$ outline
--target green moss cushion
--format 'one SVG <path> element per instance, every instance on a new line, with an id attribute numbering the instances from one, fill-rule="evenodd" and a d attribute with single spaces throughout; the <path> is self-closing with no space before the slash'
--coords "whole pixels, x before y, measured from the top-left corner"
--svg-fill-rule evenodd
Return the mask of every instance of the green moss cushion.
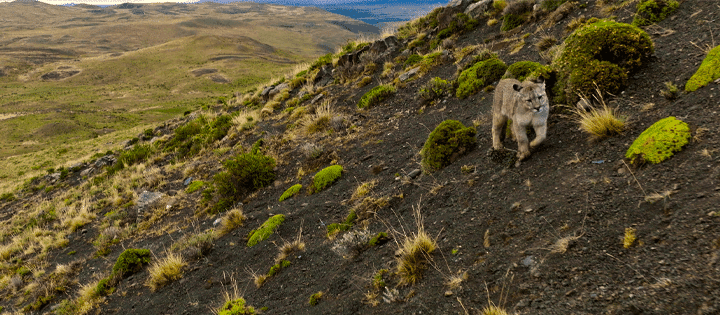
<path id="1" fill-rule="evenodd" d="M 653 43 L 647 33 L 633 25 L 606 20 L 599 21 L 579 28 L 565 40 L 565 47 L 556 61 L 552 65 L 557 71 L 559 75 L 559 87 L 557 91 L 561 97 L 555 101 L 563 102 L 572 101 L 576 98 L 575 93 L 579 92 L 589 95 L 595 93 L 596 85 L 601 91 L 615 94 L 627 85 L 627 74 L 641 66 L 654 51 Z"/>
<path id="2" fill-rule="evenodd" d="M 659 22 L 665 19 L 669 15 L 676 11 L 679 5 L 679 2 L 674 0 L 642 0 L 637 5 L 637 10 L 634 18 L 632 24 L 636 26 L 644 26 Z"/>
<path id="3" fill-rule="evenodd" d="M 686 123 L 671 116 L 663 119 L 655 123 L 647 129 L 635 140 L 626 153 L 625 157 L 631 159 L 632 163 L 636 163 L 649 162 L 655 164 L 659 163 L 670 157 L 676 152 L 680 151 L 683 146 L 687 143 L 691 135 L 689 127 Z"/>
<path id="4" fill-rule="evenodd" d="M 511 64 L 508 68 L 503 78 L 514 78 L 522 82 L 527 78 L 533 73 L 540 68 L 543 67 L 540 63 L 529 61 L 522 61 Z"/>
<path id="5" fill-rule="evenodd" d="M 284 201 L 284 200 L 293 196 L 299 192 L 302 187 L 302 185 L 300 184 L 296 184 L 287 189 L 281 196 L 279 199 L 280 202 Z"/>
<path id="6" fill-rule="evenodd" d="M 247 245 L 249 248 L 264 240 L 271 236 L 277 227 L 284 222 L 285 216 L 281 214 L 279 214 L 270 218 L 265 222 L 257 229 L 251 232 Z"/>
<path id="7" fill-rule="evenodd" d="M 358 108 L 365 108 L 373 106 L 381 102 L 390 96 L 394 94 L 396 90 L 393 86 L 389 85 L 379 85 L 374 88 L 363 95 L 359 102 L 357 103 Z"/>
<path id="8" fill-rule="evenodd" d="M 456 97 L 463 99 L 478 92 L 484 87 L 493 83 L 501 78 L 507 69 L 506 63 L 496 58 L 491 58 L 486 60 L 478 62 L 471 67 L 461 72 L 461 73 L 458 79 L 458 87 L 456 91 Z"/>
<path id="9" fill-rule="evenodd" d="M 434 131 L 430 134 L 421 151 L 422 161 L 422 165 L 425 171 L 430 172 L 437 170 L 450 164 L 459 156 L 472 148 L 475 143 L 476 130 L 471 127 L 466 127 L 458 121 L 454 120 L 446 120 L 436 127 Z"/>
<path id="10" fill-rule="evenodd" d="M 685 86 L 685 91 L 691 92 L 719 78 L 720 78 L 720 45 L 711 50 L 703 61 L 696 73 L 688 81 Z"/>
<path id="11" fill-rule="evenodd" d="M 135 272 L 139 271 L 143 265 L 149 263 L 151 259 L 151 252 L 147 249 L 136 249 L 130 248 L 125 250 L 121 253 L 113 267 L 112 272 L 113 276 L 126 276 Z"/>
<path id="12" fill-rule="evenodd" d="M 327 186 L 331 184 L 338 178 L 341 176 L 343 170 L 342 166 L 338 165 L 333 165 L 326 168 L 320 171 L 315 175 L 313 180 L 314 188 L 314 192 L 319 192 Z"/>

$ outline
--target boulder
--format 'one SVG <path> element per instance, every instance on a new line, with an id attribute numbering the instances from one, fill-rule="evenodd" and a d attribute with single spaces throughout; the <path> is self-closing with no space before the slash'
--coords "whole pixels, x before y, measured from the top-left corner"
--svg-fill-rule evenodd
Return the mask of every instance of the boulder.
<path id="1" fill-rule="evenodd" d="M 79 162 L 70 166 L 69 169 L 72 172 L 76 172 L 80 170 L 85 167 L 85 163 L 83 162 Z"/>
<path id="2" fill-rule="evenodd" d="M 395 52 L 400 48 L 400 44 L 396 36 L 391 36 L 375 41 L 371 46 L 370 44 L 369 52 L 377 54 L 379 56 L 387 56 Z"/>
<path id="3" fill-rule="evenodd" d="M 278 85 L 269 92 L 268 96 L 271 97 L 283 91 L 284 89 L 289 88 L 289 84 L 287 83 L 283 83 Z"/>
<path id="4" fill-rule="evenodd" d="M 271 90 L 272 91 L 274 88 L 274 86 L 269 86 L 265 88 L 264 88 L 260 95 L 263 97 L 267 97 Z"/>
<path id="5" fill-rule="evenodd" d="M 416 67 L 404 73 L 399 76 L 399 79 L 401 82 L 406 81 L 412 77 L 419 71 L 419 67 Z"/>
<path id="6" fill-rule="evenodd" d="M 454 19 L 456 14 L 464 12 L 469 5 L 474 1 L 472 0 L 453 0 L 446 6 L 442 10 L 438 15 L 439 28 L 442 29 L 447 28 Z"/>
<path id="7" fill-rule="evenodd" d="M 324 86 L 326 85 L 333 80 L 331 67 L 328 65 L 324 65 L 317 73 L 313 78 L 313 83 L 319 86 Z"/>
<path id="8" fill-rule="evenodd" d="M 80 176 L 82 177 L 86 177 L 94 173 L 95 169 L 94 167 L 90 167 L 80 172 Z"/>
<path id="9" fill-rule="evenodd" d="M 467 7 L 464 13 L 470 17 L 474 19 L 478 19 L 484 16 L 484 13 L 490 10 L 492 7 L 493 0 L 482 0 L 472 4 Z"/>
<path id="10" fill-rule="evenodd" d="M 107 155 L 100 158 L 95 162 L 94 167 L 96 168 L 100 168 L 108 165 L 112 165 L 116 163 L 117 159 L 112 155 Z"/>
<path id="11" fill-rule="evenodd" d="M 145 210 L 145 209 L 153 207 L 158 205 L 165 194 L 157 192 L 153 192 L 143 191 L 138 197 L 138 203 L 137 201 L 138 209 L 139 214 Z"/>
<path id="12" fill-rule="evenodd" d="M 58 171 L 57 173 L 55 173 L 49 174 L 45 176 L 45 180 L 49 183 L 52 184 L 59 180 L 61 175 Z"/>
<path id="13" fill-rule="evenodd" d="M 360 60 L 359 56 L 364 52 L 369 50 L 370 46 L 366 46 L 354 52 L 349 53 L 342 55 L 338 60 L 338 64 L 337 62 L 338 67 L 346 67 L 351 66 L 357 64 Z"/>

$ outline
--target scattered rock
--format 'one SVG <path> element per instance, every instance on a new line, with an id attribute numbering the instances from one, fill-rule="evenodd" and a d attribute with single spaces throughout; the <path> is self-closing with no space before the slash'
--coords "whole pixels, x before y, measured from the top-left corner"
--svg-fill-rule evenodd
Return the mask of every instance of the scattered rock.
<path id="1" fill-rule="evenodd" d="M 271 90 L 272 91 L 274 88 L 274 86 L 269 86 L 265 88 L 264 88 L 260 95 L 263 97 L 267 97 Z"/>
<path id="2" fill-rule="evenodd" d="M 184 180 L 183 185 L 186 186 L 190 185 L 192 183 L 193 179 L 193 177 L 188 177 L 188 178 Z"/>
<path id="3" fill-rule="evenodd" d="M 448 297 L 453 295 L 453 292 L 449 290 L 448 289 L 445 293 L 445 296 Z"/>
<path id="4" fill-rule="evenodd" d="M 419 67 L 416 67 L 404 73 L 399 76 L 399 79 L 402 83 L 402 81 L 406 81 L 412 77 L 419 71 Z"/>
<path id="5" fill-rule="evenodd" d="M 483 17 L 485 12 L 491 9 L 493 0 L 481 0 L 481 1 L 471 4 L 467 7 L 464 13 L 473 19 L 477 19 Z"/>
<path id="6" fill-rule="evenodd" d="M 161 199 L 165 194 L 157 192 L 153 192 L 143 191 L 138 197 L 138 203 L 137 201 L 138 208 L 138 212 L 143 212 L 146 208 L 156 206 Z"/>
<path id="7" fill-rule="evenodd" d="M 312 99 L 311 104 L 314 104 L 320 100 L 324 97 L 324 94 L 320 93 L 322 94 L 319 94 Z"/>
<path id="8" fill-rule="evenodd" d="M 284 89 L 289 88 L 289 84 L 287 83 L 283 83 L 278 85 L 271 90 L 269 92 L 268 96 L 271 97 L 283 91 Z"/>
<path id="9" fill-rule="evenodd" d="M 413 179 L 417 177 L 421 174 L 421 170 L 420 169 L 416 169 L 412 171 L 408 174 L 409 177 Z"/>
<path id="10" fill-rule="evenodd" d="M 60 179 L 61 174 L 59 172 L 55 173 L 49 174 L 45 176 L 45 180 L 50 183 L 54 183 Z"/>
<path id="11" fill-rule="evenodd" d="M 531 255 L 532 256 L 527 256 L 527 257 L 523 259 L 521 263 L 525 266 L 527 267 L 531 267 L 535 265 L 535 257 Z"/>
<path id="12" fill-rule="evenodd" d="M 94 174 L 95 169 L 94 167 L 90 167 L 80 172 L 80 176 L 83 177 L 85 177 L 91 175 L 93 172 Z"/>
<path id="13" fill-rule="evenodd" d="M 107 155 L 98 159 L 94 164 L 95 168 L 100 168 L 106 166 L 115 164 L 118 160 L 112 155 Z"/>

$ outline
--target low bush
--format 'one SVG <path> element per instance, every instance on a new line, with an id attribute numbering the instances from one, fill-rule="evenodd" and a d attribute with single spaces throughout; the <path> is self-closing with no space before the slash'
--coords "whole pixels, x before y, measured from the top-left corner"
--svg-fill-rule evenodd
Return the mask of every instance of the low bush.
<path id="1" fill-rule="evenodd" d="M 458 87 L 456 91 L 456 97 L 463 99 L 476 93 L 486 86 L 492 84 L 500 79 L 507 69 L 507 67 L 504 62 L 495 57 L 478 62 L 466 70 L 462 71 L 458 79 Z"/>
<path id="2" fill-rule="evenodd" d="M 252 315 L 256 314 L 254 308 L 250 306 L 246 306 L 246 301 L 242 298 L 235 299 L 226 301 L 224 305 L 218 310 L 217 315 L 242 315 L 240 314 Z"/>
<path id="3" fill-rule="evenodd" d="M 223 164 L 226 170 L 218 173 L 214 177 L 214 184 L 216 192 L 220 197 L 220 199 L 211 210 L 216 213 L 224 211 L 231 207 L 233 204 L 247 194 L 270 184 L 275 180 L 275 160 L 271 157 L 260 154 L 244 153 L 223 162 Z"/>
<path id="4" fill-rule="evenodd" d="M 422 162 L 423 169 L 427 172 L 431 172 L 437 170 L 450 164 L 461 155 L 472 148 L 477 140 L 475 140 L 476 130 L 471 127 L 466 127 L 458 121 L 454 120 L 446 120 L 440 124 L 431 132 L 420 153 L 422 157 Z"/>
<path id="5" fill-rule="evenodd" d="M 631 160 L 632 164 L 641 164 L 645 162 L 649 162 L 653 164 L 659 163 L 671 157 L 676 152 L 680 151 L 687 142 L 691 135 L 688 124 L 671 116 L 660 120 L 649 127 L 637 138 L 626 152 L 625 157 Z"/>
<path id="6" fill-rule="evenodd" d="M 200 180 L 194 180 L 186 189 L 186 193 L 190 194 L 201 189 L 202 188 L 206 185 L 206 183 Z"/>
<path id="7" fill-rule="evenodd" d="M 134 273 L 140 270 L 145 265 L 149 263 L 151 259 L 151 252 L 147 249 L 138 249 L 130 248 L 123 251 L 117 259 L 113 267 L 112 272 L 113 277 L 121 277 L 129 275 Z"/>
<path id="8" fill-rule="evenodd" d="M 358 108 L 367 108 L 376 105 L 395 93 L 396 89 L 390 85 L 379 85 L 371 90 L 364 94 L 360 100 L 357 105 Z"/>
<path id="9" fill-rule="evenodd" d="M 264 240 L 271 236 L 276 228 L 284 222 L 286 216 L 279 214 L 270 218 L 265 222 L 257 229 L 250 232 L 249 237 L 247 244 L 248 247 L 251 247 Z"/>
<path id="10" fill-rule="evenodd" d="M 521 61 L 512 64 L 508 67 L 505 74 L 502 78 L 514 78 L 521 82 L 524 81 L 540 68 L 543 67 L 540 63 L 529 61 Z"/>
<path id="11" fill-rule="evenodd" d="M 149 270 L 148 286 L 154 291 L 170 282 L 180 279 L 183 273 L 183 269 L 187 264 L 181 255 L 175 253 L 169 252 L 166 257 L 152 264 Z"/>
<path id="12" fill-rule="evenodd" d="M 449 82 L 438 77 L 435 77 L 427 82 L 426 84 L 419 89 L 418 94 L 423 100 L 428 101 L 436 100 L 441 98 L 452 93 L 453 85 Z"/>

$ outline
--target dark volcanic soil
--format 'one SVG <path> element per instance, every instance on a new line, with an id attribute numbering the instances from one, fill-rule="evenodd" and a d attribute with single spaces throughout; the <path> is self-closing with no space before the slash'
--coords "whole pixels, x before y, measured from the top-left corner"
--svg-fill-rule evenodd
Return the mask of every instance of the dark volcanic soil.
<path id="1" fill-rule="evenodd" d="M 628 89 L 609 101 L 628 117 L 628 129 L 621 135 L 593 142 L 557 107 L 551 113 L 547 140 L 518 169 L 495 163 L 489 158 L 492 93 L 480 92 L 462 101 L 452 96 L 426 108 L 415 98 L 418 88 L 433 77 L 451 79 L 457 67 L 449 62 L 410 82 L 390 99 L 367 111 L 356 111 L 357 100 L 380 81 L 378 70 L 371 85 L 358 89 L 332 85 L 326 88 L 337 109 L 354 119 L 358 137 L 319 136 L 311 140 L 324 146 L 344 168 L 342 177 L 325 191 L 311 195 L 302 193 L 279 204 L 277 198 L 297 181 L 298 168 L 314 161 L 306 161 L 298 146 L 304 139 L 284 144 L 290 160 L 279 162 L 277 184 L 261 190 L 242 206 L 248 219 L 243 226 L 217 240 L 208 256 L 189 262 L 183 278 L 153 292 L 145 285 L 148 269 L 123 280 L 100 307 L 99 314 L 208 314 L 221 305 L 223 292 L 232 291 L 233 278 L 246 302 L 267 314 L 476 314 L 491 302 L 518 314 L 720 314 L 720 214 L 720 116 L 720 85 L 714 83 L 669 102 L 659 94 L 668 80 L 682 88 L 706 55 L 702 48 L 717 45 L 712 34 L 720 34 L 719 8 L 714 1 L 684 1 L 672 17 L 647 30 L 656 46 L 653 60 L 632 76 Z M 343 221 L 353 203 L 349 201 L 358 184 L 373 180 L 379 182 L 370 195 L 389 198 L 389 203 L 364 222 L 371 235 L 387 231 L 392 240 L 376 247 L 361 247 L 343 256 L 332 248 L 343 235 L 329 241 L 325 225 Z M 419 167 L 419 153 L 429 133 L 444 119 L 456 119 L 468 126 L 479 120 L 477 148 L 440 171 L 412 179 L 406 176 Z M 622 157 L 633 140 L 653 122 L 672 115 L 690 124 L 694 137 L 681 152 L 661 164 L 630 167 Z M 398 276 L 385 275 L 388 289 L 378 291 L 372 287 L 372 276 L 380 269 L 396 270 L 395 251 L 404 234 L 417 232 L 415 210 L 420 211 L 425 229 L 439 244 L 422 279 L 414 285 L 396 287 Z M 149 248 L 158 256 L 183 234 L 208 229 L 216 218 L 201 218 L 177 230 L 138 240 L 126 240 L 115 246 L 107 259 L 88 259 L 80 275 L 80 284 L 90 282 L 93 273 L 109 270 L 123 248 Z M 538 23 L 525 24 L 517 34 L 530 33 L 522 50 L 510 55 L 510 46 L 497 52 L 507 64 L 524 60 L 543 62 L 533 44 L 543 35 L 566 36 L 566 24 L 578 16 L 600 16 L 593 2 L 584 9 L 578 9 L 548 30 L 535 33 Z M 295 239 L 300 232 L 307 249 L 288 258 L 291 264 L 258 288 L 253 284 L 250 273 L 266 274 L 283 242 Z M 247 234 L 274 214 L 286 214 L 286 220 L 270 238 L 253 247 L 246 248 Z M 87 248 L 98 232 L 90 229 L 72 236 L 69 246 L 54 254 L 60 264 L 71 250 L 92 257 Z M 481 19 L 481 27 L 460 37 L 457 47 L 484 42 L 488 38 L 502 39 L 498 34 L 499 25 L 489 27 Z M 183 203 L 162 220 L 190 222 L 196 205 Z M 168 177 L 164 191 L 184 190 L 182 173 L 176 172 Z M 270 120 L 259 126 L 271 137 L 282 133 L 287 125 Z M 636 228 L 637 240 L 629 249 L 622 246 L 625 228 Z M 444 285 L 449 277 L 467 271 L 467 277 L 457 289 Z M 631 23 L 633 14 L 625 9 L 615 12 L 618 21 Z M 316 306 L 309 306 L 308 297 L 321 290 L 324 294 Z M 379 293 L 377 307 L 368 302 L 367 293 Z M 644 198 L 655 193 L 669 194 L 652 203 Z M 249 147 L 259 136 L 246 135 L 243 145 Z M 300 179 L 304 187 L 311 185 L 312 172 Z M 207 178 L 217 171 L 220 165 L 207 165 Z M 516 150 L 516 144 L 507 139 L 504 146 Z M 191 200 L 200 200 L 200 193 L 193 193 Z M 315 167 L 320 168 L 330 165 L 326 160 Z"/>

